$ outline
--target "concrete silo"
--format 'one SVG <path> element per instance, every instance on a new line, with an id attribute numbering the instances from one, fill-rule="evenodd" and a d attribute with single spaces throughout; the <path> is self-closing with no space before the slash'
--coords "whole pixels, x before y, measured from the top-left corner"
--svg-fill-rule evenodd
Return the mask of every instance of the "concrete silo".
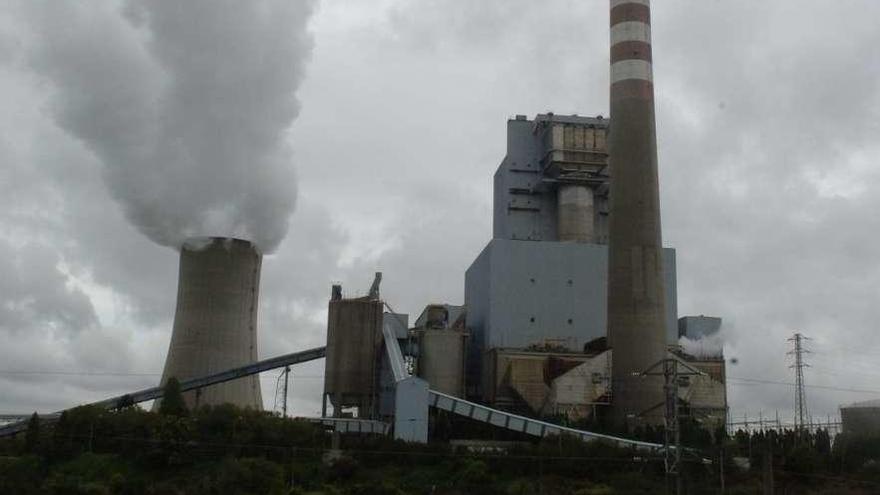
<path id="1" fill-rule="evenodd" d="M 257 361 L 257 313 L 261 263 L 262 257 L 256 246 L 246 240 L 223 238 L 203 238 L 189 241 L 181 248 L 177 300 L 172 336 L 162 378 L 162 383 L 172 376 L 181 381 L 222 371 Z M 240 407 L 263 408 L 258 374 L 236 380 L 185 393 L 184 397 L 188 407 L 229 403 Z"/>
<path id="2" fill-rule="evenodd" d="M 459 307 L 451 307 L 459 312 L 458 321 L 451 321 L 449 307 L 445 305 L 429 305 L 416 323 L 423 322 L 423 326 L 416 329 L 418 345 L 417 375 L 427 381 L 433 390 L 458 397 L 464 397 L 465 385 L 464 370 L 465 366 L 467 334 L 464 330 L 464 317 Z"/>
<path id="3" fill-rule="evenodd" d="M 359 298 L 347 299 L 342 297 L 340 286 L 334 286 L 328 310 L 328 322 L 324 385 L 324 396 L 323 415 L 327 417 L 327 400 L 333 406 L 333 417 L 340 417 L 347 413 L 344 409 L 357 408 L 357 418 L 375 417 L 378 413 L 376 400 L 379 390 L 379 370 L 382 344 L 383 304 L 376 291 L 376 295 Z"/>

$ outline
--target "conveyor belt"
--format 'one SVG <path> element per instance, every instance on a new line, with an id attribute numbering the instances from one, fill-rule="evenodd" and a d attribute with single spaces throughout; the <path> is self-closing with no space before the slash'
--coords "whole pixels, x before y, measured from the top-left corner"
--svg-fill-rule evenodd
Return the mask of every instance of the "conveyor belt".
<path id="1" fill-rule="evenodd" d="M 510 430 L 538 437 L 543 437 L 551 435 L 570 435 L 586 441 L 602 440 L 620 447 L 631 447 L 645 451 L 657 451 L 663 449 L 663 445 L 618 437 L 575 429 L 499 410 L 429 389 L 429 405 L 433 407 L 475 420 Z"/>
<path id="2" fill-rule="evenodd" d="M 229 381 L 261 372 L 318 359 L 325 357 L 325 347 L 318 347 L 309 350 L 292 353 L 272 358 L 204 377 L 195 378 L 181 382 L 181 391 L 187 391 Z M 93 403 L 89 405 L 110 409 L 114 409 L 150 400 L 161 398 L 163 394 L 163 387 L 157 386 Z M 25 430 L 27 426 L 27 421 L 21 421 L 0 427 L 0 437 L 12 435 Z"/>
<path id="3" fill-rule="evenodd" d="M 537 437 L 552 435 L 571 435 L 586 441 L 602 440 L 623 447 L 633 447 L 640 450 L 653 451 L 663 449 L 663 445 L 623 438 L 570 428 L 500 410 L 435 391 L 428 390 L 428 406 L 447 411 L 478 421 Z M 181 390 L 186 391 L 204 387 L 254 374 L 325 357 L 325 346 L 284 355 L 208 376 L 181 382 Z M 354 432 L 387 433 L 389 426 L 384 422 L 339 418 L 311 418 L 307 420 L 333 426 L 341 431 Z M 93 403 L 91 405 L 111 409 L 146 401 L 161 398 L 163 393 L 162 387 L 154 387 Z M 409 376 L 396 338 L 386 332 L 386 349 L 395 379 L 399 382 Z M 26 430 L 27 420 L 0 427 L 0 437 L 14 434 Z M 43 415 L 44 419 L 50 420 L 59 413 Z"/>
<path id="4" fill-rule="evenodd" d="M 428 394 L 428 406 L 447 411 L 478 421 L 490 424 L 510 430 L 527 434 L 533 436 L 542 437 L 550 435 L 571 435 L 586 441 L 602 440 L 623 447 L 630 447 L 645 451 L 656 451 L 665 447 L 663 445 L 618 437 L 570 428 L 492 408 L 429 389 Z M 396 382 L 400 382 L 409 376 L 396 338 L 389 329 L 385 329 L 385 344 L 387 353 Z"/>

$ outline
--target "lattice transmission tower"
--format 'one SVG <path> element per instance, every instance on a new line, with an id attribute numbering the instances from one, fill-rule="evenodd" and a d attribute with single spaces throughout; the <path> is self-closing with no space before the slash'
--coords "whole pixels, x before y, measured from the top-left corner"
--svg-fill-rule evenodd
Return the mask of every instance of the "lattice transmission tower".
<path id="1" fill-rule="evenodd" d="M 667 493 L 682 494 L 682 481 L 681 474 L 682 454 L 684 450 L 681 445 L 680 413 L 679 406 L 679 386 L 683 384 L 689 384 L 690 377 L 705 375 L 705 373 L 685 363 L 674 357 L 669 357 L 656 363 L 643 372 L 641 376 L 664 376 L 665 401 L 653 407 L 644 412 L 644 414 L 660 407 L 664 407 L 664 462 L 666 474 L 666 485 Z"/>
<path id="2" fill-rule="evenodd" d="M 808 338 L 799 333 L 795 333 L 788 341 L 793 343 L 793 349 L 786 354 L 794 356 L 794 363 L 788 367 L 794 369 L 796 374 L 795 411 L 795 423 L 798 430 L 806 428 L 807 423 L 809 416 L 806 403 L 804 376 L 804 368 L 809 366 L 804 360 L 804 354 L 811 352 L 805 348 L 804 343 Z"/>
<path id="3" fill-rule="evenodd" d="M 290 366 L 286 366 L 281 372 L 276 380 L 275 401 L 273 407 L 273 411 L 277 412 L 280 408 L 282 417 L 287 417 L 288 395 L 290 371 Z M 279 407 L 279 394 L 281 398 Z"/>

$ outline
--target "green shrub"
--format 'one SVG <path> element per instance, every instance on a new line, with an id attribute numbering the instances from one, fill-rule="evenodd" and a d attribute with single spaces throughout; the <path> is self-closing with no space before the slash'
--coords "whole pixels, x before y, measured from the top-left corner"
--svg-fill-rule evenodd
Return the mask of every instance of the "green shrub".
<path id="1" fill-rule="evenodd" d="M 406 492 L 386 482 L 378 485 L 370 483 L 355 484 L 342 492 L 346 495 L 406 495 Z"/>
<path id="2" fill-rule="evenodd" d="M 454 485 L 462 487 L 473 487 L 492 484 L 493 480 L 488 467 L 484 461 L 469 457 L 463 457 L 456 463 L 454 475 Z"/>
<path id="3" fill-rule="evenodd" d="M 0 493 L 5 494 L 30 495 L 40 493 L 40 481 L 43 476 L 43 469 L 39 458 L 35 456 L 26 456 L 24 457 L 0 457 Z"/>
<path id="4" fill-rule="evenodd" d="M 343 481 L 353 479 L 359 468 L 359 463 L 354 459 L 345 455 L 333 461 L 330 466 L 329 473 L 330 480 L 341 480 Z"/>
<path id="5" fill-rule="evenodd" d="M 582 488 L 573 493 L 575 495 L 613 495 L 617 493 L 614 489 L 607 485 L 596 485 L 595 486 Z"/>
<path id="6" fill-rule="evenodd" d="M 238 459 L 226 458 L 218 467 L 219 475 L 216 480 L 217 493 L 232 495 L 281 495 L 285 493 L 285 485 L 283 471 L 277 464 L 262 458 L 246 458 Z"/>

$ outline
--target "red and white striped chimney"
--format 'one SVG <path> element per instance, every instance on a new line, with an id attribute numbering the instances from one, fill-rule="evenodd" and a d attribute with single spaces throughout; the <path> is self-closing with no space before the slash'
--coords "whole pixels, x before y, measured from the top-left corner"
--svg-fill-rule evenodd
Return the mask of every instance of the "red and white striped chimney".
<path id="1" fill-rule="evenodd" d="M 608 340 L 613 350 L 612 367 L 612 410 L 617 422 L 632 425 L 643 423 L 659 424 L 663 419 L 663 397 L 662 379 L 637 376 L 665 357 L 665 296 L 660 217 L 649 0 L 610 0 L 610 36 L 611 40 L 609 157 L 610 183 L 608 310 Z"/>
<path id="2" fill-rule="evenodd" d="M 650 12 L 650 0 L 611 0 L 610 24 L 611 28 L 611 93 L 612 105 L 615 99 L 628 98 L 637 98 L 645 100 L 653 107 L 653 81 Z"/>

